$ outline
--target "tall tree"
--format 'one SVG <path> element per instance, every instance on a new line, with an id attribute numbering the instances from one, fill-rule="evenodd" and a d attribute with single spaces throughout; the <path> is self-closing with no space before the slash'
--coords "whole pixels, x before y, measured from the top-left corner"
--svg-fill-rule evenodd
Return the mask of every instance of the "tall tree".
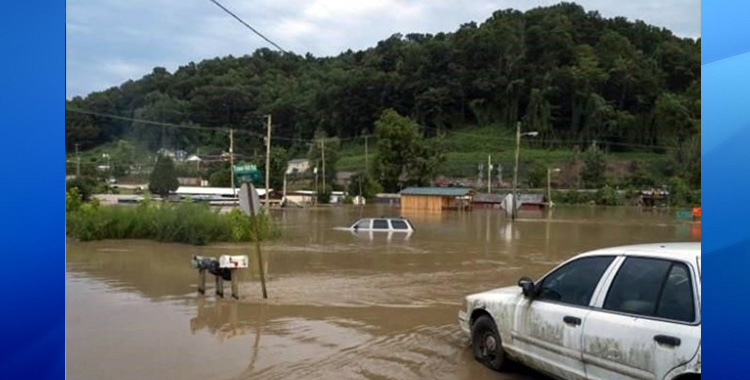
<path id="1" fill-rule="evenodd" d="M 593 144 L 585 151 L 583 159 L 584 165 L 582 174 L 582 178 L 585 184 L 589 188 L 600 188 L 605 183 L 605 175 L 607 163 L 606 156 L 602 150 L 598 148 L 597 144 Z"/>
<path id="2" fill-rule="evenodd" d="M 174 164 L 171 158 L 164 156 L 160 156 L 158 159 L 149 179 L 149 192 L 165 197 L 169 195 L 173 191 L 178 190 L 179 184 Z"/>
<path id="3" fill-rule="evenodd" d="M 270 165 L 269 186 L 272 188 L 280 191 L 282 189 L 284 178 L 288 163 L 288 157 L 287 152 L 284 148 L 278 147 L 272 147 L 270 151 L 270 158 L 269 167 Z"/>
<path id="4" fill-rule="evenodd" d="M 383 112 L 375 124 L 375 132 L 378 139 L 378 152 L 375 158 L 375 171 L 377 180 L 381 183 L 385 191 L 394 192 L 404 185 L 428 185 L 436 169 L 445 159 L 440 142 L 428 146 L 419 131 L 417 124 L 408 117 L 402 116 L 390 108 Z"/>

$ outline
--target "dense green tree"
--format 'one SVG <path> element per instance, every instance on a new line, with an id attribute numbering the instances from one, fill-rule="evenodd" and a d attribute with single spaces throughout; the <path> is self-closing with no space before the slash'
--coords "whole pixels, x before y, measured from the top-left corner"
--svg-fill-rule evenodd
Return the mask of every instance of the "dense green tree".
<path id="1" fill-rule="evenodd" d="M 119 140 L 115 143 L 115 147 L 110 155 L 112 166 L 112 174 L 117 177 L 123 176 L 129 174 L 131 165 L 135 164 L 136 160 L 136 150 L 133 144 L 126 140 Z"/>
<path id="2" fill-rule="evenodd" d="M 532 161 L 526 165 L 527 171 L 526 176 L 528 188 L 541 188 L 546 186 L 547 176 L 547 167 L 539 161 Z"/>
<path id="3" fill-rule="evenodd" d="M 177 190 L 179 185 L 174 164 L 171 158 L 164 156 L 160 156 L 157 161 L 155 166 L 149 178 L 149 191 L 154 194 L 157 194 L 163 197 L 168 196 L 173 191 Z"/>
<path id="4" fill-rule="evenodd" d="M 269 185 L 272 189 L 276 189 L 280 191 L 283 187 L 283 183 L 288 164 L 288 157 L 287 152 L 284 148 L 278 147 L 271 147 L 269 165 L 270 166 Z"/>
<path id="5" fill-rule="evenodd" d="M 331 181 L 335 176 L 336 138 L 342 141 L 373 132 L 376 120 L 389 108 L 414 120 L 426 138 L 469 125 L 502 125 L 510 129 L 519 120 L 541 132 L 537 144 L 548 147 L 570 146 L 597 140 L 608 150 L 636 150 L 641 145 L 660 145 L 655 150 L 662 152 L 683 146 L 700 131 L 700 39 L 679 38 L 666 29 L 619 17 L 608 19 L 571 2 L 524 11 L 498 10 L 482 23 L 466 23 L 454 32 L 430 34 L 395 34 L 363 51 L 347 51 L 332 57 L 278 53 L 265 48 L 241 57 L 225 56 L 187 63 L 171 73 L 161 66 L 139 79 L 130 80 L 117 87 L 66 100 L 66 150 L 87 149 L 126 138 L 152 151 L 162 148 L 196 150 L 199 146 L 227 150 L 229 129 L 235 129 L 235 153 L 247 156 L 262 157 L 266 114 L 273 114 L 273 143 L 295 154 L 306 153 L 320 163 L 319 140 L 326 137 L 326 174 Z M 405 174 L 396 183 L 423 183 L 429 179 L 429 172 Z M 145 121 L 180 125 L 188 128 L 174 128 Z M 429 160 L 418 163 L 425 169 Z"/>
<path id="6" fill-rule="evenodd" d="M 669 204 L 672 206 L 683 207 L 692 206 L 696 204 L 700 204 L 700 199 L 695 199 L 687 183 L 683 178 L 677 177 L 672 177 L 669 182 Z"/>
<path id="7" fill-rule="evenodd" d="M 671 93 L 665 93 L 658 98 L 655 105 L 654 112 L 655 123 L 662 137 L 660 142 L 675 145 L 682 143 L 700 131 L 700 127 L 697 120 L 692 117 L 690 109 L 685 98 L 679 96 Z"/>
<path id="8" fill-rule="evenodd" d="M 84 201 L 89 201 L 92 194 L 93 194 L 97 184 L 97 180 L 95 178 L 86 176 L 81 176 L 83 177 L 73 179 L 66 181 L 66 192 L 68 192 L 75 188 L 77 191 L 77 195 Z"/>
<path id="9" fill-rule="evenodd" d="M 594 144 L 584 152 L 583 159 L 583 163 L 582 178 L 585 185 L 589 188 L 598 188 L 604 185 L 607 162 L 605 153 Z"/>
<path id="10" fill-rule="evenodd" d="M 375 124 L 375 132 L 378 139 L 378 152 L 375 158 L 375 171 L 376 177 L 386 191 L 395 192 L 403 185 L 428 185 L 436 169 L 445 160 L 442 144 L 439 140 L 431 144 L 426 144 L 416 123 L 407 117 L 399 115 L 396 111 L 389 109 L 383 112 Z"/>
<path id="11" fill-rule="evenodd" d="M 370 199 L 374 198 L 376 194 L 383 192 L 383 189 L 378 182 L 367 173 L 358 173 L 352 176 L 348 186 L 347 191 L 350 196 L 356 196 L 361 195 L 366 199 Z"/>
<path id="12" fill-rule="evenodd" d="M 209 177 L 209 184 L 214 187 L 231 187 L 231 170 L 228 165 L 226 165 L 210 172 Z"/>

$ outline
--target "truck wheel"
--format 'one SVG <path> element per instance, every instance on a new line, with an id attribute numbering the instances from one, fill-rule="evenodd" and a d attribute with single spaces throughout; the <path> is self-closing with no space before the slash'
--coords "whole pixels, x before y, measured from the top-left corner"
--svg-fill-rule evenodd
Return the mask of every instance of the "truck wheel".
<path id="1" fill-rule="evenodd" d="M 505 354 L 502 348 L 501 340 L 494 322 L 490 316 L 486 315 L 482 315 L 476 320 L 472 326 L 472 349 L 475 358 L 484 365 L 496 371 L 502 370 L 505 362 Z"/>

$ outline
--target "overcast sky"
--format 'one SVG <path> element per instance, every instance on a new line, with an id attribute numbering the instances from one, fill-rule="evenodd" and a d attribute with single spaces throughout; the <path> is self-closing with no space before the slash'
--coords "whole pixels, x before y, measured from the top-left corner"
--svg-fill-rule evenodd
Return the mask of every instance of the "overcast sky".
<path id="1" fill-rule="evenodd" d="M 271 46 L 208 0 L 67 0 L 66 5 L 66 99 L 106 89 L 130 79 L 137 79 L 148 73 L 156 66 L 165 67 L 171 72 L 188 62 L 229 55 L 239 56 L 251 53 L 258 48 Z M 298 54 L 311 53 L 317 56 L 335 55 L 348 49 L 357 50 L 368 48 L 395 33 L 431 33 L 455 31 L 461 24 L 472 21 L 480 23 L 490 17 L 494 10 L 511 8 L 523 10 L 539 6 L 556 4 L 560 1 L 529 0 L 298 0 L 218 0 L 226 7 L 285 49 Z M 698 38 L 701 30 L 700 0 L 577 0 L 587 10 L 597 10 L 605 17 L 624 16 L 632 20 L 639 19 L 651 24 L 667 28 L 680 36 Z"/>

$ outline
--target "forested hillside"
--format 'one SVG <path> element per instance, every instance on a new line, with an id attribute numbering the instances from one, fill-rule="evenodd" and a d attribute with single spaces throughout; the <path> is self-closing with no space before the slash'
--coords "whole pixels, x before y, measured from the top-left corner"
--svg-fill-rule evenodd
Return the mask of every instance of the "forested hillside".
<path id="1" fill-rule="evenodd" d="M 373 132 L 376 120 L 388 107 L 413 119 L 427 137 L 472 126 L 498 125 L 511 130 L 519 120 L 526 129 L 541 132 L 534 142 L 535 148 L 568 148 L 588 145 L 595 140 L 608 151 L 647 151 L 672 154 L 678 159 L 698 168 L 690 182 L 700 186 L 700 40 L 680 38 L 665 29 L 620 18 L 608 19 L 569 2 L 527 11 L 499 10 L 482 24 L 468 23 L 451 33 L 394 35 L 364 51 L 346 51 L 335 57 L 287 54 L 261 49 L 242 57 L 223 57 L 188 63 L 172 73 L 158 67 L 142 78 L 81 98 L 66 100 L 66 147 L 86 149 L 120 139 L 129 139 L 152 151 L 162 148 L 226 147 L 226 133 L 202 129 L 227 128 L 264 133 L 265 113 L 273 116 L 274 144 L 293 152 L 305 152 L 317 129 L 344 140 Z M 263 140 L 251 134 L 237 134 L 237 151 L 246 153 L 262 146 Z M 129 119 L 140 119 L 202 128 L 195 129 L 159 127 Z"/>

